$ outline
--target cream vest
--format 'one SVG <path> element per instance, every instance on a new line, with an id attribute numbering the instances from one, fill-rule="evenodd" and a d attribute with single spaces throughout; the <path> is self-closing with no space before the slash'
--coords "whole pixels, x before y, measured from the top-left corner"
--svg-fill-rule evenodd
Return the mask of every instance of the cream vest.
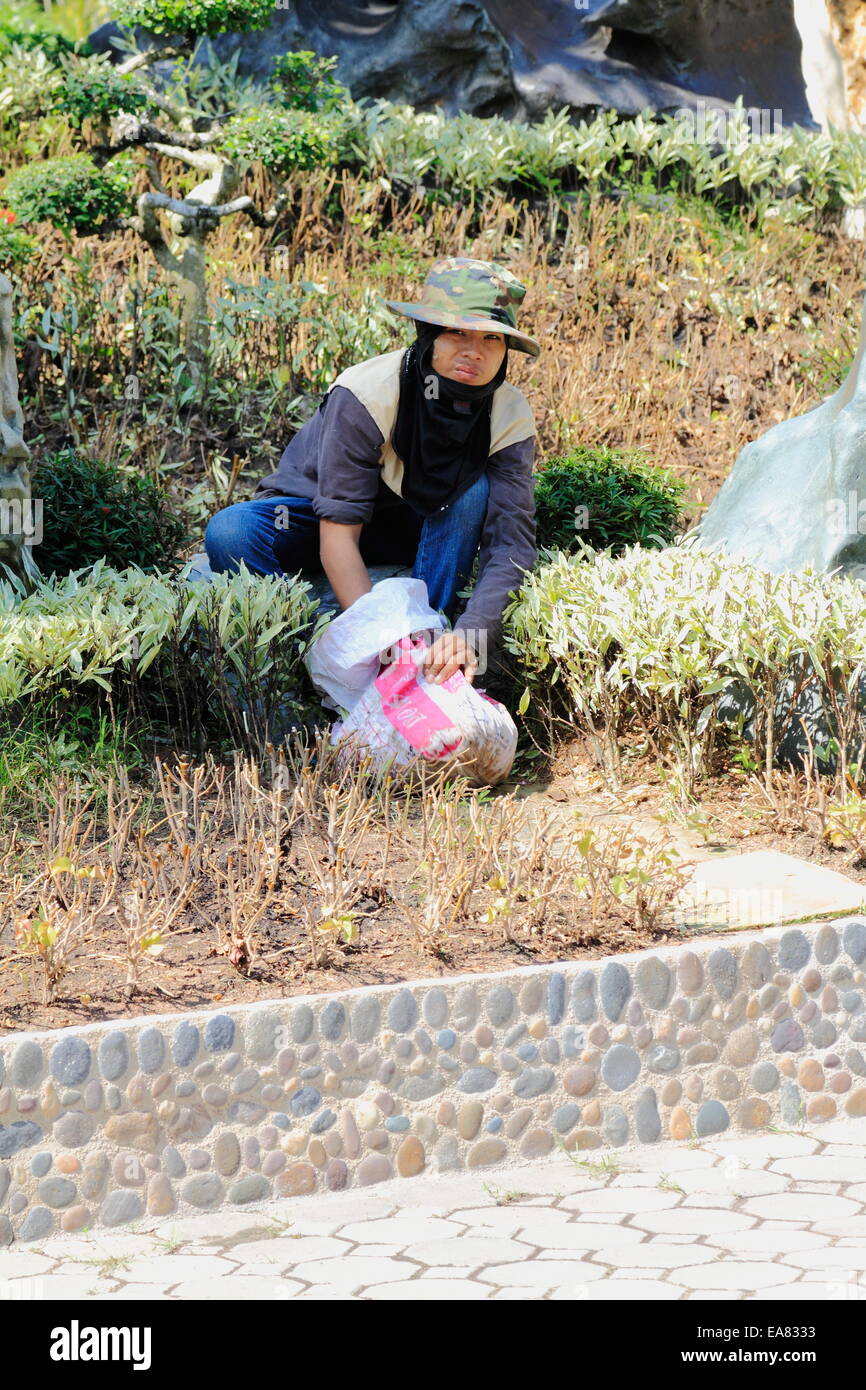
<path id="1" fill-rule="evenodd" d="M 350 390 L 367 410 L 384 436 L 379 462 L 384 482 L 396 495 L 402 495 L 403 462 L 395 452 L 390 437 L 396 418 L 399 400 L 399 368 L 405 349 L 400 348 L 352 366 L 340 373 L 332 384 Z M 490 454 L 535 435 L 535 425 L 531 410 L 525 396 L 511 384 L 504 383 L 493 393 Z"/>

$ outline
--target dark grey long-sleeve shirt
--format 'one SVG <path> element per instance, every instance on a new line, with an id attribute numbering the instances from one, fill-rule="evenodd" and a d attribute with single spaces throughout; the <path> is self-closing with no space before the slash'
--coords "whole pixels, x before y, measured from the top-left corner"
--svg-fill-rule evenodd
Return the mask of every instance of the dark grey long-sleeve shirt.
<path id="1" fill-rule="evenodd" d="M 287 446 L 274 473 L 260 482 L 255 495 L 299 496 L 311 499 L 317 517 L 343 524 L 363 524 L 382 508 L 401 505 L 402 499 L 382 481 L 379 459 L 384 436 L 370 414 L 351 390 L 335 385 L 329 394 L 327 405 L 306 422 Z M 520 588 L 524 571 L 532 568 L 536 557 L 533 465 L 534 439 L 530 437 L 502 448 L 489 456 L 487 470 L 490 488 L 487 512 L 482 532 L 478 578 L 464 612 L 454 625 L 458 629 L 486 631 L 489 644 L 496 642 L 501 630 L 501 618 L 509 593 Z"/>

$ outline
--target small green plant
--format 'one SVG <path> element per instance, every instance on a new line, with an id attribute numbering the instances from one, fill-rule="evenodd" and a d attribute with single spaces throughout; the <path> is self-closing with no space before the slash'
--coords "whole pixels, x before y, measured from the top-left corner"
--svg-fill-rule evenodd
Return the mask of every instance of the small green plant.
<path id="1" fill-rule="evenodd" d="M 733 767 L 746 774 L 757 773 L 760 769 L 759 764 L 751 747 L 743 741 L 739 746 L 735 746 L 729 757 Z"/>
<path id="2" fill-rule="evenodd" d="M 673 1192 L 681 1194 L 685 1194 L 685 1189 L 680 1185 L 674 1181 L 666 1174 L 661 1174 L 656 1185 L 659 1190 Z"/>
<path id="3" fill-rule="evenodd" d="M 650 465 L 637 454 L 606 448 L 591 449 L 578 447 L 568 454 L 548 460 L 537 478 L 535 492 L 538 543 L 541 548 L 574 552 L 579 538 L 594 550 L 610 548 L 617 555 L 629 544 L 656 547 L 670 544 L 681 527 L 684 483 L 663 469 Z"/>
<path id="4" fill-rule="evenodd" d="M 617 1158 L 606 1155 L 596 1160 L 576 1158 L 573 1152 L 568 1149 L 563 1139 L 559 1136 L 554 1136 L 556 1144 L 569 1159 L 574 1166 L 594 1178 L 601 1178 L 617 1175 L 621 1170 L 621 1164 Z"/>
<path id="5" fill-rule="evenodd" d="M 0 271 L 16 271 L 22 269 L 37 252 L 37 244 L 35 239 L 15 227 L 15 215 L 11 210 L 0 209 Z"/>
<path id="6" fill-rule="evenodd" d="M 102 1257 L 76 1260 L 84 1265 L 96 1268 L 101 1278 L 107 1278 L 116 1277 L 119 1273 L 128 1269 L 133 1261 L 133 1255 L 106 1255 Z"/>
<path id="7" fill-rule="evenodd" d="M 275 62 L 271 85 L 281 104 L 292 109 L 312 112 L 336 110 L 349 95 L 333 74 L 338 60 L 334 57 L 323 57 L 311 51 L 302 50 L 281 55 Z"/>
<path id="8" fill-rule="evenodd" d="M 229 731 L 236 745 L 254 743 L 262 749 L 272 741 L 275 720 L 300 722 L 310 686 L 304 684 L 303 652 L 325 624 L 304 580 L 254 575 L 242 565 L 238 573 L 216 575 L 211 583 L 191 583 L 163 574 L 149 574 L 134 566 L 118 572 L 99 561 L 91 569 L 34 578 L 30 594 L 21 582 L 0 583 L 0 707 L 41 708 L 54 699 L 76 704 L 92 703 L 100 690 L 114 693 L 171 724 L 172 738 L 188 744 L 216 727 Z"/>
<path id="9" fill-rule="evenodd" d="M 843 796 L 829 802 L 825 814 L 823 837 L 832 847 L 854 849 L 860 862 L 866 855 L 866 800 L 859 790 L 851 788 Z"/>
<path id="10" fill-rule="evenodd" d="M 680 767 L 670 771 L 660 766 L 658 770 L 659 778 L 665 788 L 664 798 L 656 819 L 664 825 L 675 824 L 700 835 L 705 844 L 711 839 L 713 832 L 706 812 L 698 800 L 687 791 Z"/>
<path id="11" fill-rule="evenodd" d="M 171 1235 L 165 1238 L 154 1236 L 152 1237 L 155 1245 L 162 1248 L 163 1253 L 168 1254 L 174 1254 L 186 1244 L 183 1240 L 175 1235 Z"/>
<path id="12" fill-rule="evenodd" d="M 505 1190 L 499 1187 L 496 1183 L 482 1183 L 482 1189 L 496 1206 L 503 1206 L 516 1202 L 524 1198 L 527 1194 L 519 1191 Z"/>
<path id="13" fill-rule="evenodd" d="M 153 107 L 151 97 L 139 87 L 134 73 L 119 73 L 107 58 L 100 57 L 87 60 L 78 59 L 74 64 L 65 63 L 62 79 L 52 95 L 52 108 L 66 116 L 70 125 L 78 130 L 87 118 L 99 123 L 120 112 L 133 114 Z"/>
<path id="14" fill-rule="evenodd" d="M 339 125 L 332 119 L 314 112 L 302 111 L 287 112 L 268 108 L 251 107 L 236 114 L 226 124 L 221 142 L 224 151 L 236 161 L 247 165 L 258 159 L 269 171 L 284 176 L 294 170 L 310 170 L 333 163 L 339 155 Z"/>
<path id="15" fill-rule="evenodd" d="M 661 926 L 667 911 L 690 877 L 690 867 L 667 837 L 657 840 L 635 835 L 631 826 L 598 828 L 590 823 L 577 823 L 573 835 L 574 846 L 580 856 L 584 887 L 591 904 L 592 920 L 596 920 L 598 913 L 613 906 L 626 912 L 637 927 L 650 930 Z"/>
<path id="16" fill-rule="evenodd" d="M 664 762 L 671 758 L 683 796 L 690 799 L 713 765 L 716 746 L 731 735 L 741 741 L 747 705 L 751 719 L 751 754 L 769 789 L 782 733 L 795 717 L 798 700 L 807 687 L 823 705 L 840 750 L 835 789 L 842 793 L 852 751 L 862 743 L 866 723 L 860 703 L 852 697 L 866 663 L 866 625 L 860 584 L 849 577 L 817 575 L 808 570 L 778 575 L 704 551 L 692 535 L 661 551 L 630 545 L 620 557 L 585 549 L 583 555 L 554 554 L 525 579 L 519 594 L 505 612 L 504 645 L 521 666 L 521 679 L 529 691 L 521 708 L 534 699 L 543 708 L 560 691 L 570 720 L 586 733 L 597 759 L 615 785 L 620 777 L 625 736 L 639 730 Z"/>
<path id="17" fill-rule="evenodd" d="M 130 208 L 130 170 L 127 164 L 116 164 L 113 169 L 98 167 L 88 155 L 80 154 L 47 160 L 17 169 L 6 182 L 5 200 L 23 223 L 51 222 L 63 230 L 89 234 L 121 216 Z"/>
<path id="18" fill-rule="evenodd" d="M 114 568 L 121 569 L 133 564 L 146 571 L 171 564 L 185 535 L 185 526 L 176 514 L 162 484 L 147 475 L 122 472 L 110 464 L 81 455 L 69 448 L 41 460 L 33 486 L 34 495 L 42 501 L 43 535 L 38 554 L 41 568 L 47 573 L 64 574 L 103 559 Z"/>

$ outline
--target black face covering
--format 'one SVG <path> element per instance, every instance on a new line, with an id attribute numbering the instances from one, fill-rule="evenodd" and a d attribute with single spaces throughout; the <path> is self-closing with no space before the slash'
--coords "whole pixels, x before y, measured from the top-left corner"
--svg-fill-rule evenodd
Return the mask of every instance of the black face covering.
<path id="1" fill-rule="evenodd" d="M 489 384 L 473 386 L 442 376 L 430 366 L 435 339 L 443 328 L 418 322 L 416 340 L 405 353 L 401 364 L 399 404 L 391 441 L 404 466 L 402 496 L 419 515 L 429 517 L 464 493 L 485 471 L 490 449 L 490 424 L 493 394 L 506 377 L 507 350 L 497 374 Z"/>

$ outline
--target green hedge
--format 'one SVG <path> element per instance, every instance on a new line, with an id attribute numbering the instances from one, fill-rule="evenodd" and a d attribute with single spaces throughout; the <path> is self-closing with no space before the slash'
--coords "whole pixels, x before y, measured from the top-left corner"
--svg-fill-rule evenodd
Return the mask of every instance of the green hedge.
<path id="1" fill-rule="evenodd" d="M 38 581 L 28 595 L 20 584 L 0 581 L 0 706 L 15 707 L 54 698 L 60 693 L 85 705 L 98 701 L 100 690 L 111 693 L 121 714 L 135 709 L 166 724 L 176 742 L 190 743 L 205 733 L 227 733 L 237 743 L 252 742 L 261 748 L 293 709 L 306 710 L 310 692 L 302 654 L 326 621 L 318 618 L 310 584 L 297 579 L 255 576 L 245 569 L 191 584 L 168 574 L 147 574 L 133 566 L 120 573 L 100 563 L 89 569 Z"/>
<path id="2" fill-rule="evenodd" d="M 85 154 L 50 159 L 20 167 L 7 179 L 4 198 L 20 220 L 26 224 L 50 221 L 60 228 L 85 234 L 129 211 L 131 196 L 131 170 L 128 162 L 100 168 Z"/>
<path id="3" fill-rule="evenodd" d="M 637 730 L 671 755 L 687 790 L 710 769 L 721 721 L 738 723 L 733 706 L 751 711 L 755 760 L 769 776 L 781 737 L 795 715 L 797 682 L 814 690 L 832 729 L 836 728 L 834 705 L 866 675 L 866 613 L 862 586 L 855 580 L 803 571 L 779 575 L 702 550 L 690 539 L 660 551 L 631 546 L 618 557 L 585 549 L 580 555 L 557 554 L 530 575 L 504 615 L 504 644 L 514 657 L 526 683 L 523 706 L 543 713 L 564 702 L 572 722 L 591 736 L 608 768 L 617 771 L 625 740 Z M 853 712 L 849 740 L 866 735 L 866 711 Z"/>
<path id="4" fill-rule="evenodd" d="M 110 464 L 79 455 L 68 448 L 43 458 L 33 480 L 33 495 L 42 501 L 42 540 L 35 557 L 43 573 L 63 574 L 101 561 L 118 570 L 133 564 L 144 571 L 169 565 L 186 536 L 184 522 L 179 518 L 163 485 L 151 476 L 122 472 Z"/>
<path id="5" fill-rule="evenodd" d="M 611 548 L 616 555 L 629 545 L 656 547 L 670 544 L 683 524 L 682 500 L 686 485 L 666 470 L 650 464 L 634 453 L 601 447 L 593 449 L 579 447 L 564 455 L 547 460 L 538 476 L 535 491 L 538 547 L 573 552 L 585 544 L 595 550 Z"/>

